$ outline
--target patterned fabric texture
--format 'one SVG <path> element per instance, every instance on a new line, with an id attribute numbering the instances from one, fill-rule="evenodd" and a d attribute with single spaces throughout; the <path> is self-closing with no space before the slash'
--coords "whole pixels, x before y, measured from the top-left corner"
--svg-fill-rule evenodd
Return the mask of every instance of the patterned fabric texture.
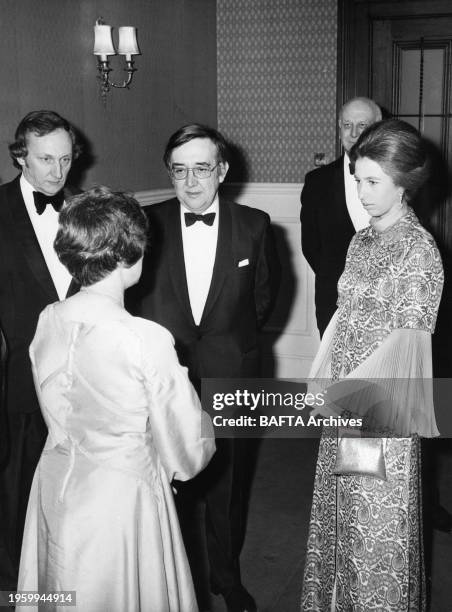
<path id="1" fill-rule="evenodd" d="M 422 545 L 420 486 L 420 448 L 418 435 L 407 438 L 389 438 L 385 440 L 386 481 L 362 476 L 333 476 L 337 447 L 337 432 L 330 429 L 321 438 L 316 472 L 301 605 L 302 610 L 328 612 L 333 609 L 337 612 L 417 612 L 426 608 Z M 409 212 L 387 230 L 379 234 L 371 226 L 356 234 L 349 248 L 345 269 L 339 283 L 338 311 L 331 366 L 334 379 L 346 376 L 369 357 L 392 331 L 401 328 L 418 329 L 433 333 L 442 286 L 442 264 L 437 248 L 430 234 L 423 229 L 413 212 Z"/>
<path id="2" fill-rule="evenodd" d="M 420 476 L 419 437 L 386 439 L 385 459 L 388 481 L 368 477 L 352 476 L 338 477 L 332 474 L 336 457 L 337 439 L 326 433 L 321 440 L 316 474 L 308 542 L 301 611 L 330 612 L 336 579 L 335 612 L 417 612 L 425 609 L 425 592 L 420 521 Z"/>
<path id="3" fill-rule="evenodd" d="M 413 211 L 409 210 L 407 214 L 384 232 L 380 233 L 369 227 L 357 233 L 350 244 L 345 271 L 339 281 L 339 315 L 333 352 L 333 379 L 348 375 L 374 351 L 391 331 L 397 328 L 421 329 L 433 333 L 443 284 L 437 282 L 442 273 L 441 258 L 432 237 L 419 223 Z"/>

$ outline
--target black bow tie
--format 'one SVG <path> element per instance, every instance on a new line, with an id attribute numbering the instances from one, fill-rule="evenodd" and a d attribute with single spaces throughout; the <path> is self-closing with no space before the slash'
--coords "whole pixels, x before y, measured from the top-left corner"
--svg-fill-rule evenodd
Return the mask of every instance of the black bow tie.
<path id="1" fill-rule="evenodd" d="M 192 225 L 198 221 L 203 221 L 207 226 L 212 226 L 215 218 L 215 213 L 208 213 L 204 215 L 190 212 L 186 212 L 184 215 L 185 221 L 185 225 L 188 227 Z"/>
<path id="2" fill-rule="evenodd" d="M 47 204 L 51 204 L 55 210 L 55 211 L 59 212 L 64 201 L 64 194 L 62 190 L 52 196 L 49 196 L 41 192 L 34 191 L 33 194 L 35 204 L 37 213 L 40 215 L 45 211 Z"/>

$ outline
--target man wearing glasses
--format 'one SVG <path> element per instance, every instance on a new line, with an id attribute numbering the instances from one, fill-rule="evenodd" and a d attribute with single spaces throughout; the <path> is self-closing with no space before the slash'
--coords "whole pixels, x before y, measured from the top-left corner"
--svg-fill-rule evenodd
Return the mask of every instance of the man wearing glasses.
<path id="1" fill-rule="evenodd" d="M 199 393 L 201 378 L 245 378 L 259 376 L 258 332 L 271 312 L 279 285 L 280 266 L 268 215 L 262 211 L 227 201 L 218 195 L 219 186 L 225 179 L 229 167 L 227 144 L 222 135 L 210 127 L 194 124 L 182 127 L 170 137 L 163 155 L 177 198 L 147 207 L 150 224 L 150 250 L 145 259 L 140 291 L 142 297 L 137 313 L 164 325 L 173 334 L 181 363 L 187 366 L 193 382 Z M 244 534 L 243 475 L 246 470 L 246 439 L 217 439 L 217 454 L 201 476 L 178 491 L 179 506 L 185 506 L 195 487 L 206 499 L 206 528 L 211 591 L 223 595 L 229 612 L 256 610 L 255 601 L 241 583 L 239 557 Z"/>

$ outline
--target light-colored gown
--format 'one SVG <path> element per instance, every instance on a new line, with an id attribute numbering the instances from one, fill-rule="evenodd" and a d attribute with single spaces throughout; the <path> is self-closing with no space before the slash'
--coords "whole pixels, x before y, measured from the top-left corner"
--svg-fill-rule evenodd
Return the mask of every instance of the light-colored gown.
<path id="1" fill-rule="evenodd" d="M 364 476 L 337 476 L 333 474 L 338 438 L 329 430 L 322 435 L 316 471 L 304 576 L 301 609 L 319 612 L 370 612 L 375 611 L 412 612 L 426 609 L 422 550 L 419 435 L 431 437 L 438 434 L 434 414 L 431 384 L 431 340 L 442 290 L 443 276 L 441 260 L 433 238 L 419 223 L 412 210 L 385 231 L 379 233 L 372 227 L 359 231 L 351 241 L 344 271 L 339 282 L 338 308 L 325 333 L 311 372 L 313 378 L 336 380 L 351 378 L 366 379 L 377 378 L 389 380 L 386 389 L 392 396 L 378 415 L 377 421 L 383 431 L 388 429 L 404 436 L 384 438 L 387 481 Z M 357 401 L 353 407 L 366 417 L 366 401 Z"/>
<path id="2" fill-rule="evenodd" d="M 131 316 L 124 310 L 105 308 L 103 298 L 93 298 L 92 307 L 98 314 L 85 320 L 69 320 L 61 304 L 50 305 L 41 314 L 30 352 L 37 391 L 49 435 L 35 474 L 29 501 L 21 557 L 18 590 L 45 591 L 76 590 L 77 606 L 45 609 L 78 610 L 85 612 L 186 612 L 198 610 L 192 580 L 180 531 L 170 483 L 173 478 L 184 480 L 191 478 L 205 467 L 215 450 L 210 419 L 201 409 L 197 396 L 177 358 L 170 333 L 155 323 Z"/>

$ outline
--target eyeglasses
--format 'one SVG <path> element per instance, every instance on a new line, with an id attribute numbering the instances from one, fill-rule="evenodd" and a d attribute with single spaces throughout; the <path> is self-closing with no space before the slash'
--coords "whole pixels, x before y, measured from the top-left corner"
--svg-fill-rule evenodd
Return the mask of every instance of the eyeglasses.
<path id="1" fill-rule="evenodd" d="M 211 167 L 208 166 L 202 167 L 203 166 L 190 168 L 186 167 L 172 167 L 170 170 L 170 175 L 176 180 L 184 180 L 187 176 L 189 171 L 192 171 L 194 177 L 198 179 L 206 179 L 210 177 L 213 170 L 218 166 L 220 162 L 216 162 L 218 163 Z"/>

